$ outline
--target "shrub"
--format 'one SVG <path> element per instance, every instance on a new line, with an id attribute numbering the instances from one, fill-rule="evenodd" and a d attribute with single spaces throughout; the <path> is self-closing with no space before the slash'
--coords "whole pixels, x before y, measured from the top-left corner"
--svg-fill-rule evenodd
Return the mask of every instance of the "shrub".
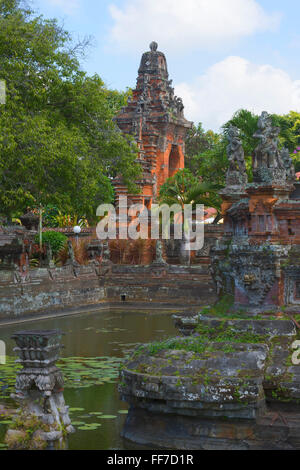
<path id="1" fill-rule="evenodd" d="M 52 254 L 55 256 L 63 247 L 66 243 L 68 239 L 65 235 L 59 232 L 51 231 L 47 232 L 42 233 L 42 243 L 45 244 L 49 244 L 52 250 Z M 35 240 L 37 244 L 39 240 L 39 235 L 36 235 Z"/>

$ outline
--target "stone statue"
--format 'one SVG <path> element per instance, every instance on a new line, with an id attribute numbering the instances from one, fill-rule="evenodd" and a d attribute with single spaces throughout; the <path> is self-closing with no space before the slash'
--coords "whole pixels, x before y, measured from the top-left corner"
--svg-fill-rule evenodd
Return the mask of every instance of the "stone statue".
<path id="1" fill-rule="evenodd" d="M 290 156 L 289 149 L 285 147 L 281 150 L 281 158 L 286 171 L 286 176 L 288 181 L 294 182 L 295 180 L 295 169 L 293 164 L 292 159 Z"/>
<path id="2" fill-rule="evenodd" d="M 258 121 L 258 130 L 252 135 L 260 141 L 253 154 L 253 181 L 257 183 L 282 185 L 286 185 L 287 181 L 287 172 L 283 161 L 282 154 L 278 149 L 280 128 L 272 126 L 272 118 L 265 110 L 261 115 Z"/>
<path id="3" fill-rule="evenodd" d="M 68 260 L 66 264 L 69 265 L 77 266 L 80 264 L 76 261 L 75 256 L 75 255 L 73 247 L 71 240 L 68 240 L 67 244 L 68 248 Z"/>
<path id="4" fill-rule="evenodd" d="M 183 113 L 184 107 L 183 103 L 182 98 L 175 96 L 174 99 L 175 106 L 177 111 L 177 113 L 181 115 Z"/>
<path id="5" fill-rule="evenodd" d="M 167 264 L 165 260 L 163 258 L 163 249 L 161 240 L 157 240 L 156 243 L 156 255 L 155 259 L 154 264 L 161 264 L 159 265 Z"/>
<path id="6" fill-rule="evenodd" d="M 231 125 L 228 130 L 227 138 L 229 143 L 227 147 L 227 154 L 229 162 L 229 167 L 227 172 L 226 179 L 227 186 L 241 186 L 247 183 L 248 180 L 247 175 L 243 148 L 242 143 L 239 137 L 239 129 Z"/>
<path id="7" fill-rule="evenodd" d="M 55 265 L 53 260 L 53 256 L 52 249 L 50 243 L 47 243 L 46 246 L 46 252 L 45 267 L 54 268 L 55 268 Z"/>
<path id="8" fill-rule="evenodd" d="M 102 264 L 109 264 L 111 263 L 110 258 L 110 250 L 108 241 L 107 240 L 103 242 L 102 259 Z"/>
<path id="9" fill-rule="evenodd" d="M 272 118 L 268 113 L 264 111 L 261 115 L 258 121 L 258 128 L 257 132 L 252 136 L 261 140 L 254 153 L 253 169 L 264 167 L 269 168 L 277 168 L 282 169 L 284 168 L 279 150 L 278 149 L 280 128 L 272 126 Z"/>

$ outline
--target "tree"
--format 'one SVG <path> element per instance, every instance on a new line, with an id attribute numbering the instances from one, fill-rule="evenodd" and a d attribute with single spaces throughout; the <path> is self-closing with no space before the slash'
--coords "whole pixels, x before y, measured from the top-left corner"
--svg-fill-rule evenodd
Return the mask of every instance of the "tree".
<path id="1" fill-rule="evenodd" d="M 7 100 L 5 105 L 0 106 L 0 211 L 8 217 L 21 214 L 28 207 L 51 204 L 58 206 L 61 210 L 94 218 L 99 204 L 113 201 L 112 178 L 120 173 L 132 193 L 136 190 L 135 182 L 141 171 L 136 161 L 137 149 L 131 137 L 122 135 L 113 120 L 114 115 L 127 100 L 130 90 L 123 93 L 107 89 L 99 76 L 88 77 L 80 68 L 79 52 L 87 46 L 87 40 L 74 45 L 70 36 L 55 20 L 49 20 L 35 14 L 30 8 L 22 6 L 20 0 L 0 0 L 0 79 L 5 80 Z"/>
<path id="2" fill-rule="evenodd" d="M 195 175 L 199 174 L 200 156 L 207 151 L 211 150 L 214 147 L 218 140 L 218 135 L 211 130 L 205 131 L 204 130 L 200 122 L 197 127 L 193 126 L 189 131 L 187 135 L 185 146 L 185 167 L 189 169 Z"/>

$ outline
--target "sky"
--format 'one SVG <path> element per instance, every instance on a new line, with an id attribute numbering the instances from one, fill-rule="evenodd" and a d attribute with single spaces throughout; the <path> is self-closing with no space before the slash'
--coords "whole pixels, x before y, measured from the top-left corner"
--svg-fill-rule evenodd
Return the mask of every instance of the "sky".
<path id="1" fill-rule="evenodd" d="M 109 88 L 124 90 L 128 87 L 135 88 L 138 69 L 142 53 L 148 50 L 151 41 L 158 41 L 158 49 L 166 54 L 169 74 L 175 88 L 175 94 L 181 97 L 185 106 L 185 117 L 197 124 L 201 122 L 205 130 L 212 129 L 216 132 L 238 109 L 245 108 L 258 114 L 265 110 L 271 113 L 285 114 L 292 110 L 300 112 L 300 31 L 299 26 L 300 0 L 31 0 L 31 4 L 36 11 L 48 18 L 57 18 L 72 35 L 75 41 L 91 35 L 93 44 L 82 63 L 82 67 L 90 75 L 97 73 Z"/>

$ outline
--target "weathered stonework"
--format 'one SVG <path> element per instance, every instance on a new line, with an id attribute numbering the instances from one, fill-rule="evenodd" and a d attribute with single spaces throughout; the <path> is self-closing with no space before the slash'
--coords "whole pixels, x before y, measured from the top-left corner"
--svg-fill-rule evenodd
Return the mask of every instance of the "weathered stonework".
<path id="1" fill-rule="evenodd" d="M 290 363 L 293 352 L 292 344 L 298 336 L 295 326 L 291 320 L 264 317 L 260 319 L 221 318 L 198 315 L 193 317 L 181 317 L 181 330 L 186 334 L 198 333 L 188 337 L 176 339 L 176 348 L 170 348 L 167 344 L 155 353 L 149 354 L 146 344 L 144 350 L 138 349 L 120 373 L 120 395 L 130 406 L 123 433 L 126 439 L 143 445 L 182 449 L 234 449 L 239 450 L 262 449 L 299 449 L 300 415 L 299 411 L 300 381 L 300 368 Z M 197 349 L 184 350 L 188 338 L 192 341 Z"/>
<path id="2" fill-rule="evenodd" d="M 24 276 L 19 271 L 9 270 L 0 270 L 0 320 L 15 320 L 19 318 L 46 313 L 49 315 L 75 308 L 86 308 L 107 305 L 108 308 L 111 302 L 150 302 L 176 304 L 204 305 L 215 301 L 214 287 L 208 271 L 205 265 L 188 267 L 157 264 L 147 266 L 119 265 L 108 264 L 104 262 L 102 265 L 74 266 L 70 265 L 59 268 L 42 268 L 29 270 Z"/>
<path id="3" fill-rule="evenodd" d="M 59 330 L 38 331 L 34 330 L 15 332 L 12 338 L 15 339 L 17 345 L 14 350 L 20 358 L 16 361 L 24 367 L 18 373 L 16 378 L 15 393 L 10 396 L 20 405 L 14 420 L 12 428 L 7 431 L 6 442 L 11 449 L 33 449 L 38 448 L 43 449 L 53 445 L 64 449 L 66 436 L 70 433 L 74 432 L 68 412 L 68 408 L 65 404 L 63 393 L 64 382 L 62 374 L 55 364 L 59 358 L 60 350 L 62 346 L 60 342 L 62 334 Z M 22 433 L 26 434 L 22 440 Z M 31 422 L 31 428 L 27 428 Z"/>
<path id="4" fill-rule="evenodd" d="M 293 265 L 289 257 L 289 251 L 300 243 L 300 206 L 297 193 L 294 168 L 286 149 L 278 150 L 278 129 L 272 126 L 271 117 L 263 111 L 258 123 L 258 131 L 253 135 L 260 140 L 253 156 L 253 183 L 247 183 L 243 180 L 239 186 L 232 186 L 228 175 L 229 183 L 221 193 L 223 200 L 224 236 L 211 252 L 212 273 L 216 283 L 218 294 L 231 293 L 234 297 L 234 309 L 244 307 L 254 313 L 268 309 L 279 310 L 281 305 L 297 304 L 297 296 L 291 300 L 291 288 L 286 292 L 290 277 L 297 278 L 300 268 Z M 240 161 L 242 156 L 240 151 Z"/>
<path id="5" fill-rule="evenodd" d="M 230 129 L 228 149 L 230 164 L 227 176 L 227 185 L 221 193 L 223 201 L 224 233 L 210 249 L 211 265 L 210 270 L 215 283 L 218 303 L 195 314 L 173 316 L 176 326 L 184 336 L 167 340 L 138 348 L 120 373 L 120 395 L 131 405 L 123 433 L 125 438 L 143 445 L 183 449 L 300 449 L 300 368 L 292 357 L 300 355 L 297 351 L 300 325 L 292 316 L 300 302 L 300 251 L 299 190 L 294 180 L 294 171 L 286 150 L 278 151 L 278 128 L 273 128 L 269 115 L 263 112 L 258 125 L 258 132 L 254 135 L 261 140 L 253 157 L 254 183 L 248 183 L 246 178 L 243 151 L 235 128 Z"/>

